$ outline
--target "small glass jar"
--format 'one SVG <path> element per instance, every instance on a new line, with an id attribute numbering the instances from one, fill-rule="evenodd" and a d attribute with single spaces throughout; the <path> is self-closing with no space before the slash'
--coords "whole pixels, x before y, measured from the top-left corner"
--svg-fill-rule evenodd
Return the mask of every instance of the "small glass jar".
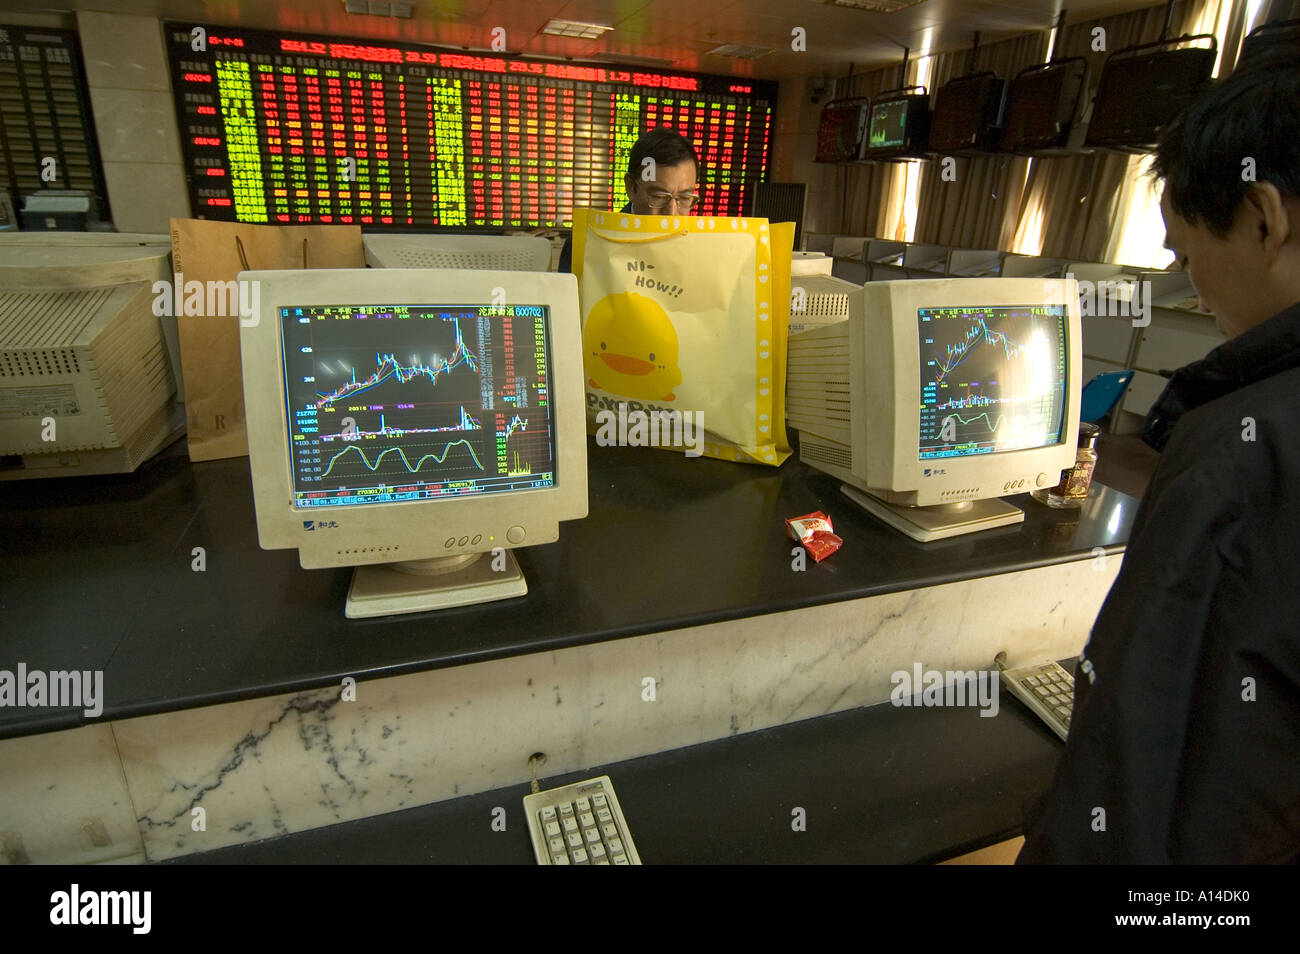
<path id="1" fill-rule="evenodd" d="M 1087 498 L 1098 457 L 1096 445 L 1101 429 L 1094 424 L 1080 423 L 1075 466 L 1062 471 L 1060 483 L 1053 487 L 1034 490 L 1030 494 L 1040 502 L 1057 509 L 1079 508 Z"/>

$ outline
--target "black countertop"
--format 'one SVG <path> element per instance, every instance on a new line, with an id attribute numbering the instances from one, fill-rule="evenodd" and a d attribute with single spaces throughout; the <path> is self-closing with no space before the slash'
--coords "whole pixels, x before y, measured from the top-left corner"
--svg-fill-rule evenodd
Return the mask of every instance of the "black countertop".
<path id="1" fill-rule="evenodd" d="M 1083 511 L 1052 511 L 1022 495 L 1008 499 L 1027 511 L 1024 524 L 927 544 L 915 543 L 861 511 L 838 492 L 838 482 L 794 459 L 776 469 L 694 458 L 651 449 L 598 447 L 589 441 L 589 517 L 562 524 L 559 542 L 515 551 L 530 588 L 526 597 L 484 605 L 372 620 L 347 620 L 342 613 L 351 570 L 302 570 L 295 551 L 262 551 L 257 542 L 247 458 L 191 464 L 180 441 L 131 475 L 10 482 L 0 485 L 0 670 L 103 670 L 105 702 L 99 720 L 87 720 L 80 709 L 0 707 L 0 738 L 339 684 L 344 675 L 366 680 L 800 608 L 1065 562 L 1123 550 L 1138 501 L 1098 484 Z M 846 544 L 833 557 L 795 573 L 782 520 L 815 510 L 829 512 Z M 205 548 L 206 570 L 192 570 L 194 547 Z"/>

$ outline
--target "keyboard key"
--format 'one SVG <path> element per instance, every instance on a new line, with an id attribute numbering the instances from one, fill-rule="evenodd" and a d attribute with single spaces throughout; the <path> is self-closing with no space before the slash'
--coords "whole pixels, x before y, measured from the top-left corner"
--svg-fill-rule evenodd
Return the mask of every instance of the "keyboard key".
<path id="1" fill-rule="evenodd" d="M 552 821 L 547 821 L 544 827 L 544 831 L 547 837 L 554 837 L 560 835 L 561 831 L 561 828 L 558 822 Z"/>
<path id="2" fill-rule="evenodd" d="M 599 859 L 607 859 L 607 852 L 604 846 L 598 842 L 589 846 L 589 850 L 591 858 L 599 863 Z"/>
<path id="3" fill-rule="evenodd" d="M 573 855 L 573 864 L 588 864 L 588 857 L 587 852 L 583 849 L 579 848 L 574 850 Z"/>
<path id="4" fill-rule="evenodd" d="M 572 833 L 567 836 L 568 843 L 571 848 L 577 849 L 582 847 L 584 843 L 583 838 L 580 833 Z"/>
<path id="5" fill-rule="evenodd" d="M 624 847 L 621 840 L 617 838 L 614 838 L 609 841 L 609 850 L 612 856 L 624 853 Z"/>
<path id="6" fill-rule="evenodd" d="M 612 814 L 607 807 L 597 810 L 596 817 L 602 824 L 612 822 L 613 818 Z"/>
<path id="7" fill-rule="evenodd" d="M 606 839 L 617 838 L 619 834 L 616 824 L 611 823 L 605 823 L 600 827 Z"/>
<path id="8" fill-rule="evenodd" d="M 1024 679 L 1025 684 L 1032 686 L 1037 686 L 1039 683 L 1039 678 L 1031 675 Z"/>
<path id="9" fill-rule="evenodd" d="M 593 806 L 598 809 L 607 807 L 607 801 L 606 797 L 603 793 L 599 793 L 593 796 L 592 801 Z"/>
<path id="10" fill-rule="evenodd" d="M 583 828 L 588 828 L 595 825 L 595 819 L 589 811 L 581 813 L 578 817 L 578 821 Z"/>
<path id="11" fill-rule="evenodd" d="M 552 856 L 551 863 L 554 865 L 563 865 L 567 866 L 571 864 L 566 854 L 559 854 Z"/>
<path id="12" fill-rule="evenodd" d="M 612 862 L 613 865 L 630 865 L 630 862 L 625 854 L 621 854 L 613 857 Z"/>
<path id="13" fill-rule="evenodd" d="M 549 839 L 548 846 L 552 855 L 566 852 L 566 845 L 564 839 L 559 837 L 554 837 Z"/>
<path id="14" fill-rule="evenodd" d="M 596 843 L 600 843 L 600 833 L 594 828 L 585 829 L 585 836 L 588 844 Z"/>
<path id="15" fill-rule="evenodd" d="M 579 812 L 586 812 L 590 811 L 591 805 L 589 800 L 584 797 L 576 800 L 576 810 Z"/>
<path id="16" fill-rule="evenodd" d="M 1048 689 L 1044 686 L 1038 686 L 1034 691 L 1041 697 L 1046 697 L 1051 694 Z"/>
<path id="17" fill-rule="evenodd" d="M 554 806 L 545 806 L 540 812 L 540 817 L 543 822 L 554 821 L 557 816 L 556 810 Z"/>
<path id="18" fill-rule="evenodd" d="M 1069 718 L 1070 712 L 1071 711 L 1064 706 L 1056 706 L 1055 713 L 1063 719 Z"/>
<path id="19" fill-rule="evenodd" d="M 567 816 L 571 816 L 573 813 L 573 805 L 567 801 L 557 806 L 559 812 L 562 817 Z"/>
<path id="20" fill-rule="evenodd" d="M 571 816 L 564 819 L 563 826 L 565 832 L 574 832 L 578 830 L 578 822 Z"/>
<path id="21" fill-rule="evenodd" d="M 598 865 L 610 865 L 610 861 L 606 858 L 601 858 L 601 859 L 594 861 L 593 864 Z"/>

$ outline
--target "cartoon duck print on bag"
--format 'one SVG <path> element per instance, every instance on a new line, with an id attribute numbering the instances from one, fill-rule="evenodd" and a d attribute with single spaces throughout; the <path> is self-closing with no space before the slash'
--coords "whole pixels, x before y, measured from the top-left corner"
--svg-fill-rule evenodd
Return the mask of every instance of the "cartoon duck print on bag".
<path id="1" fill-rule="evenodd" d="M 584 364 L 590 386 L 628 397 L 666 402 L 675 400 L 674 389 L 683 381 L 678 363 L 678 335 L 668 315 L 663 308 L 651 299 L 633 292 L 606 295 L 595 304 L 588 315 L 583 334 Z"/>

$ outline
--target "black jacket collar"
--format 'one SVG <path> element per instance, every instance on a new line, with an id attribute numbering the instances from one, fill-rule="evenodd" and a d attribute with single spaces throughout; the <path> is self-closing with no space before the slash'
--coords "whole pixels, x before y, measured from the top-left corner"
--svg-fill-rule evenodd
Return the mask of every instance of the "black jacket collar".
<path id="1" fill-rule="evenodd" d="M 1183 367 L 1174 373 L 1161 396 L 1147 415 L 1142 436 L 1144 441 L 1158 451 L 1163 450 L 1180 418 L 1191 410 L 1243 387 L 1300 365 L 1300 301 L 1286 310 L 1215 349 L 1203 359 Z"/>

